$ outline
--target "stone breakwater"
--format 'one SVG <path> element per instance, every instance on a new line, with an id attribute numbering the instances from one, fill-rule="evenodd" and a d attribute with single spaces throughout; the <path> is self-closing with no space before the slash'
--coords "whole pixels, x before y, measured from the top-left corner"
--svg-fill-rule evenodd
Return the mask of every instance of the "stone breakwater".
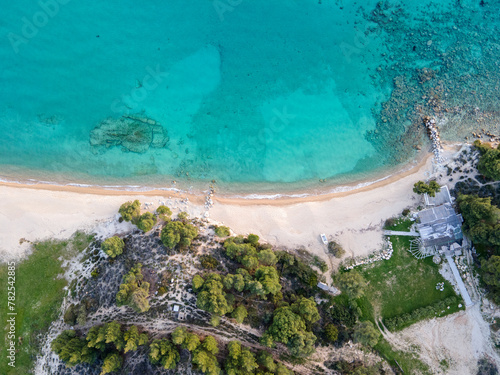
<path id="1" fill-rule="evenodd" d="M 435 159 L 437 163 L 441 163 L 443 160 L 441 153 L 443 151 L 443 147 L 442 147 L 438 128 L 434 119 L 427 116 L 423 118 L 423 122 L 426 127 L 428 135 L 432 145 L 432 151 L 434 155 Z"/>

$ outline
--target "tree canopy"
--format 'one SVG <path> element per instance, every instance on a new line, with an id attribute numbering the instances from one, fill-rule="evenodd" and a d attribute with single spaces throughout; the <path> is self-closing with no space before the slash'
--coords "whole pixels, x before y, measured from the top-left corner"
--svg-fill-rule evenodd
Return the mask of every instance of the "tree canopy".
<path id="1" fill-rule="evenodd" d="M 170 220 L 172 213 L 172 212 L 169 207 L 163 206 L 165 205 L 161 205 L 156 209 L 156 213 L 159 215 L 160 219 L 167 221 Z"/>
<path id="2" fill-rule="evenodd" d="M 121 205 L 119 209 L 119 213 L 122 217 L 124 220 L 129 222 L 133 220 L 139 216 L 140 214 L 140 209 L 141 205 L 139 201 L 140 200 L 135 200 L 132 202 L 127 202 Z"/>
<path id="3" fill-rule="evenodd" d="M 371 347 L 375 346 L 378 342 L 380 338 L 381 334 L 374 326 L 372 322 L 368 321 L 364 321 L 357 324 L 354 328 L 354 341 Z"/>
<path id="4" fill-rule="evenodd" d="M 471 195 L 460 195 L 457 200 L 461 212 L 464 219 L 464 230 L 470 237 L 473 242 L 479 244 L 483 244 L 487 246 L 500 246 L 500 209 L 496 206 L 491 204 L 491 198 L 481 198 Z"/>
<path id="5" fill-rule="evenodd" d="M 201 287 L 197 297 L 197 306 L 202 309 L 211 313 L 219 315 L 224 315 L 232 309 L 232 307 L 228 305 L 221 276 L 214 273 L 212 273 L 207 275 L 205 280 Z"/>
<path id="6" fill-rule="evenodd" d="M 123 240 L 117 236 L 113 236 L 104 240 L 101 246 L 101 248 L 109 257 L 114 258 L 119 255 L 123 253 L 123 250 L 125 245 Z"/>
<path id="7" fill-rule="evenodd" d="M 177 246 L 186 247 L 190 245 L 192 241 L 198 234 L 198 229 L 194 226 L 188 223 L 177 221 L 168 221 L 164 227 L 161 232 L 161 239 L 164 245 L 168 248 L 173 248 Z"/>
<path id="8" fill-rule="evenodd" d="M 341 273 L 335 277 L 335 281 L 337 285 L 349 298 L 354 299 L 359 298 L 364 295 L 364 290 L 366 286 L 366 281 L 360 273 L 356 271 L 351 271 L 347 272 Z"/>
<path id="9" fill-rule="evenodd" d="M 229 228 L 226 226 L 216 226 L 214 230 L 216 235 L 219 237 L 225 237 L 230 236 L 230 228 Z"/>
<path id="10" fill-rule="evenodd" d="M 500 256 L 492 255 L 490 258 L 481 262 L 481 272 L 483 280 L 487 287 L 489 292 L 489 296 L 496 302 L 494 303 L 500 303 Z"/>
<path id="11" fill-rule="evenodd" d="M 116 296 L 117 306 L 128 305 L 138 313 L 148 311 L 150 307 L 147 299 L 149 295 L 149 290 L 150 284 L 143 281 L 142 268 L 142 264 L 139 263 L 133 267 L 130 272 L 123 276 L 123 280 L 119 290 Z"/>
<path id="12" fill-rule="evenodd" d="M 422 181 L 418 181 L 418 182 L 414 184 L 413 192 L 414 192 L 418 194 L 422 194 L 426 193 L 430 196 L 434 198 L 436 193 L 440 191 L 440 188 L 439 184 L 435 181 L 430 181 L 428 185 L 426 183 Z"/>
<path id="13" fill-rule="evenodd" d="M 228 352 L 225 363 L 226 371 L 227 375 L 248 375 L 253 374 L 258 367 L 254 354 L 250 350 L 246 348 L 242 348 L 240 343 L 237 341 L 232 341 L 227 344 Z"/>
<path id="14" fill-rule="evenodd" d="M 169 340 L 164 338 L 160 340 L 155 340 L 151 343 L 150 348 L 149 356 L 151 363 L 160 365 L 166 369 L 175 369 L 180 359 L 180 356 L 177 348 Z"/>
<path id="15" fill-rule="evenodd" d="M 478 171 L 485 176 L 496 181 L 500 180 L 500 145 L 495 149 L 486 144 L 482 144 L 478 139 L 474 144 L 481 154 L 478 164 Z"/>
<path id="16" fill-rule="evenodd" d="M 144 232 L 147 232 L 151 230 L 157 222 L 157 217 L 153 214 L 149 212 L 147 212 L 137 218 L 136 220 L 136 224 L 138 228 Z"/>
<path id="17" fill-rule="evenodd" d="M 319 312 L 318 312 L 316 303 L 313 297 L 307 298 L 300 296 L 297 301 L 293 303 L 291 307 L 293 312 L 297 314 L 303 318 L 305 322 L 313 323 L 319 320 L 320 318 Z"/>

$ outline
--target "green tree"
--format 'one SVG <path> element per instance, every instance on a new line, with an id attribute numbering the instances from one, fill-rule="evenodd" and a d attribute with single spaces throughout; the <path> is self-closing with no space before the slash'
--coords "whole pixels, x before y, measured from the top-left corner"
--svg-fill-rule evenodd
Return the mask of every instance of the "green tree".
<path id="1" fill-rule="evenodd" d="M 125 245 L 123 240 L 117 236 L 113 236 L 113 237 L 108 238 L 102 243 L 101 248 L 109 257 L 114 258 L 118 255 L 122 254 Z"/>
<path id="2" fill-rule="evenodd" d="M 233 287 L 236 291 L 241 292 L 244 290 L 245 284 L 245 280 L 242 274 L 235 274 L 233 278 Z"/>
<path id="3" fill-rule="evenodd" d="M 187 333 L 183 342 L 182 347 L 184 349 L 186 349 L 192 352 L 200 345 L 200 341 L 198 336 L 195 334 L 191 333 Z"/>
<path id="4" fill-rule="evenodd" d="M 261 251 L 260 251 L 257 256 L 260 263 L 266 266 L 275 266 L 277 262 L 277 258 L 273 251 L 269 249 L 265 249 Z"/>
<path id="5" fill-rule="evenodd" d="M 303 318 L 305 322 L 313 323 L 319 320 L 320 316 L 315 302 L 313 297 L 307 298 L 300 296 L 297 301 L 293 303 L 291 307 L 293 312 L 297 314 Z"/>
<path id="6" fill-rule="evenodd" d="M 65 330 L 54 339 L 51 344 L 51 348 L 69 368 L 81 363 L 86 363 L 93 364 L 97 358 L 97 353 L 94 348 L 87 346 L 86 340 L 81 339 L 76 336 L 76 332 L 72 330 Z"/>
<path id="7" fill-rule="evenodd" d="M 500 237 L 499 233 L 500 227 L 500 209 L 496 206 L 491 204 L 491 198 L 480 198 L 476 196 L 468 195 L 460 195 L 457 200 L 459 207 L 464 219 L 464 224 L 463 229 L 470 237 L 474 243 L 489 246 L 500 246 Z"/>
<path id="8" fill-rule="evenodd" d="M 483 260 L 481 263 L 481 271 L 483 280 L 487 287 L 490 293 L 490 297 L 497 303 L 500 303 L 500 256 L 493 255 L 487 260 Z"/>
<path id="9" fill-rule="evenodd" d="M 151 213 L 150 212 L 146 212 L 137 219 L 137 223 L 136 224 L 138 228 L 144 232 L 149 232 L 154 226 L 157 222 L 157 217 Z"/>
<path id="10" fill-rule="evenodd" d="M 151 363 L 160 365 L 166 369 L 175 369 L 180 359 L 179 353 L 176 347 L 167 339 L 162 339 L 160 340 L 155 340 L 151 343 L 150 348 L 149 356 Z"/>
<path id="11" fill-rule="evenodd" d="M 189 217 L 189 214 L 187 212 L 184 211 L 180 212 L 177 216 L 177 217 L 181 222 L 186 223 Z"/>
<path id="12" fill-rule="evenodd" d="M 123 359 L 119 353 L 114 352 L 109 354 L 104 358 L 104 359 L 100 375 L 108 374 L 108 373 L 120 370 L 122 366 L 123 360 Z"/>
<path id="13" fill-rule="evenodd" d="M 297 357 L 306 357 L 312 354 L 315 350 L 314 345 L 316 340 L 316 336 L 312 332 L 302 331 L 294 335 L 288 343 L 288 347 L 292 356 Z"/>
<path id="14" fill-rule="evenodd" d="M 289 370 L 287 367 L 280 363 L 278 363 L 277 366 L 275 373 L 275 375 L 292 375 L 294 374 L 293 371 Z"/>
<path id="15" fill-rule="evenodd" d="M 131 221 L 138 217 L 140 214 L 140 209 L 141 203 L 137 200 L 136 200 L 132 202 L 127 202 L 121 205 L 120 210 L 119 208 L 119 213 L 125 221 Z"/>
<path id="16" fill-rule="evenodd" d="M 257 246 L 258 244 L 259 238 L 260 237 L 254 234 L 249 234 L 247 237 L 248 244 L 249 243 L 253 245 L 253 246 Z"/>
<path id="17" fill-rule="evenodd" d="M 275 372 L 277 367 L 276 363 L 274 361 L 273 357 L 269 352 L 265 351 L 260 351 L 257 356 L 257 360 L 258 364 L 266 368 L 271 372 Z"/>
<path id="18" fill-rule="evenodd" d="M 341 245 L 334 241 L 330 241 L 328 244 L 328 251 L 337 258 L 342 258 L 342 257 L 345 253 L 345 251 Z"/>
<path id="19" fill-rule="evenodd" d="M 214 337 L 209 335 L 210 336 L 205 337 L 205 338 L 202 343 L 202 348 L 208 352 L 215 355 L 218 354 L 219 351 L 218 344 L 215 338 Z"/>
<path id="20" fill-rule="evenodd" d="M 260 266 L 255 273 L 255 279 L 261 283 L 264 290 L 265 294 L 271 294 L 273 295 L 279 292 L 282 288 L 279 281 L 279 276 L 275 267 L 265 266 Z"/>
<path id="21" fill-rule="evenodd" d="M 247 309 L 242 305 L 240 305 L 233 311 L 232 316 L 239 324 L 242 324 L 244 320 L 248 315 Z"/>
<path id="22" fill-rule="evenodd" d="M 306 328 L 304 321 L 301 317 L 294 313 L 290 307 L 284 306 L 286 307 L 281 307 L 275 310 L 272 323 L 265 333 L 262 339 L 264 345 L 271 346 L 274 341 L 280 342 L 284 344 L 288 344 L 292 337 L 300 332 L 304 332 Z"/>
<path id="23" fill-rule="evenodd" d="M 354 336 L 353 334 L 354 341 L 371 347 L 375 346 L 378 342 L 380 338 L 381 334 L 374 326 L 370 321 L 364 321 L 357 324 L 354 328 Z"/>
<path id="24" fill-rule="evenodd" d="M 255 357 L 251 351 L 246 348 L 242 348 L 240 343 L 237 341 L 232 341 L 227 344 L 228 353 L 225 364 L 226 370 L 227 375 L 246 375 L 253 374 L 258 367 Z"/>
<path id="25" fill-rule="evenodd" d="M 148 343 L 149 339 L 147 333 L 140 334 L 136 326 L 132 325 L 124 334 L 123 337 L 125 342 L 125 346 L 124 353 L 137 350 L 138 346 L 145 345 Z"/>
<path id="26" fill-rule="evenodd" d="M 330 323 L 324 327 L 324 329 L 325 335 L 330 342 L 334 342 L 337 341 L 338 337 L 338 329 L 334 324 Z"/>
<path id="27" fill-rule="evenodd" d="M 207 275 L 206 279 L 197 296 L 197 306 L 200 308 L 213 314 L 224 315 L 231 309 L 227 302 L 226 295 L 223 290 L 222 280 L 220 275 L 213 273 Z"/>
<path id="28" fill-rule="evenodd" d="M 478 163 L 478 171 L 485 176 L 496 181 L 500 180 L 500 149 L 489 149 L 484 152 L 481 156 Z"/>
<path id="29" fill-rule="evenodd" d="M 119 290 L 116 296 L 117 306 L 128 305 L 138 313 L 148 311 L 150 307 L 147 298 L 149 294 L 149 290 L 150 284 L 143 281 L 143 276 L 141 270 L 143 265 L 139 263 L 132 268 L 130 272 L 123 276 L 123 280 Z"/>
<path id="30" fill-rule="evenodd" d="M 190 245 L 192 241 L 198 234 L 197 228 L 190 224 L 177 221 L 171 221 L 167 222 L 161 232 L 161 239 L 164 245 L 168 248 L 173 248 L 177 246 L 182 247 L 186 247 Z"/>
<path id="31" fill-rule="evenodd" d="M 106 334 L 106 338 L 105 342 L 108 344 L 113 343 L 116 348 L 119 351 L 123 350 L 124 346 L 125 348 L 125 343 L 120 323 L 113 321 L 114 322 L 107 323 L 105 324 Z"/>
<path id="32" fill-rule="evenodd" d="M 160 205 L 156 210 L 156 212 L 162 220 L 167 221 L 169 221 L 171 217 L 172 213 L 172 211 L 167 207 L 163 205 Z"/>
<path id="33" fill-rule="evenodd" d="M 257 268 L 259 264 L 259 262 L 257 258 L 253 256 L 249 256 L 248 255 L 241 257 L 241 263 L 245 268 L 251 272 Z"/>
<path id="34" fill-rule="evenodd" d="M 356 271 L 348 271 L 350 272 L 341 273 L 336 276 L 335 279 L 337 286 L 351 299 L 355 299 L 359 298 L 363 296 L 366 285 L 366 281 L 360 273 Z"/>
<path id="35" fill-rule="evenodd" d="M 230 236 L 230 229 L 226 226 L 216 226 L 214 230 L 216 235 L 219 237 L 225 237 Z"/>
<path id="36" fill-rule="evenodd" d="M 414 184 L 413 192 L 417 193 L 418 194 L 423 194 L 427 193 L 429 196 L 434 197 L 436 193 L 440 191 L 440 187 L 438 183 L 435 181 L 430 181 L 428 185 L 426 183 L 422 181 L 418 181 L 418 182 Z"/>
<path id="37" fill-rule="evenodd" d="M 204 280 L 201 276 L 197 274 L 193 277 L 192 284 L 193 290 L 196 291 L 200 289 L 203 286 Z"/>
<path id="38" fill-rule="evenodd" d="M 88 347 L 98 349 L 96 350 L 104 351 L 106 347 L 106 328 L 103 324 L 103 326 L 95 326 L 91 328 L 87 334 L 86 339 Z"/>
<path id="39" fill-rule="evenodd" d="M 193 353 L 192 362 L 197 365 L 198 369 L 202 371 L 204 374 L 213 375 L 220 375 L 221 371 L 216 358 L 214 354 L 206 350 L 202 347 L 200 347 Z"/>
<path id="40" fill-rule="evenodd" d="M 187 331 L 185 327 L 181 326 L 178 326 L 172 333 L 172 342 L 177 345 L 181 345 L 183 344 L 185 340 L 187 335 Z"/>

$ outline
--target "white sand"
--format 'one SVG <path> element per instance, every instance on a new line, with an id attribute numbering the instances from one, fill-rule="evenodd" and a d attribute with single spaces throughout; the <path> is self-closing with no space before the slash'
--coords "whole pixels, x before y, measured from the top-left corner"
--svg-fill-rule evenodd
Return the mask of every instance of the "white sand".
<path id="1" fill-rule="evenodd" d="M 215 205 L 210 211 L 210 218 L 229 226 L 237 233 L 254 233 L 272 244 L 293 247 L 305 246 L 309 250 L 327 260 L 326 250 L 318 235 L 324 233 L 343 244 L 349 255 L 365 255 L 380 248 L 382 241 L 381 226 L 385 219 L 400 214 L 403 209 L 415 203 L 417 197 L 412 191 L 413 184 L 418 180 L 427 178 L 431 169 L 431 158 L 427 159 L 412 170 L 372 186 L 351 192 L 311 197 L 304 199 L 262 200 L 257 201 L 214 197 Z M 14 184 L 0 184 L 0 229 L 0 260 L 20 258 L 29 247 L 29 243 L 19 244 L 21 238 L 33 241 L 49 238 L 66 238 L 79 229 L 94 230 L 97 224 L 107 222 L 108 230 L 116 224 L 116 213 L 121 203 L 138 198 L 142 202 L 152 202 L 156 208 L 164 200 L 171 207 L 178 207 L 174 211 L 186 210 L 192 215 L 202 215 L 206 210 L 203 205 L 204 197 L 190 197 L 190 203 L 184 204 L 174 197 L 168 200 L 169 193 L 155 191 L 131 195 L 126 192 L 58 186 L 18 186 Z"/>

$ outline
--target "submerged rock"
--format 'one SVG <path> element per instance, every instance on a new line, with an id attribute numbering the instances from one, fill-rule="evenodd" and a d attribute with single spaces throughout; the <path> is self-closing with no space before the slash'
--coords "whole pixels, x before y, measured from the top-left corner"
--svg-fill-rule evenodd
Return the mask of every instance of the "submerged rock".
<path id="1" fill-rule="evenodd" d="M 159 123 L 152 119 L 129 115 L 117 119 L 111 118 L 104 120 L 90 132 L 90 144 L 94 147 L 102 147 L 109 148 L 115 146 L 122 146 L 122 151 L 127 152 L 145 153 L 150 147 L 157 148 L 161 148 L 165 147 L 168 141 L 167 131 Z"/>

